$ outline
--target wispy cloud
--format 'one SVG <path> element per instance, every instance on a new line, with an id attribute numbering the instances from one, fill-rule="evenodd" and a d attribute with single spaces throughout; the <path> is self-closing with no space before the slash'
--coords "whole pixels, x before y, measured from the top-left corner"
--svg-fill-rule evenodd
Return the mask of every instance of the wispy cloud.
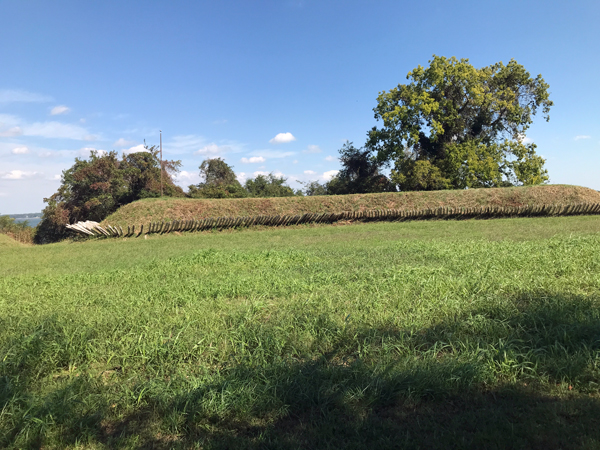
<path id="1" fill-rule="evenodd" d="M 3 129 L 0 123 L 0 137 L 14 137 L 19 136 L 23 134 L 23 132 L 21 128 L 17 126 L 13 127 L 4 127 Z"/>
<path id="2" fill-rule="evenodd" d="M 4 179 L 13 180 L 17 180 L 42 176 L 43 174 L 39 172 L 31 171 L 12 170 L 8 172 L 0 172 L 0 178 Z"/>
<path id="3" fill-rule="evenodd" d="M 308 145 L 307 149 L 303 150 L 303 153 L 321 153 L 322 151 L 318 145 Z"/>
<path id="4" fill-rule="evenodd" d="M 325 161 L 332 162 L 338 160 L 338 158 L 330 155 L 326 157 L 325 156 Z"/>
<path id="5" fill-rule="evenodd" d="M 24 146 L 20 147 L 17 147 L 12 150 L 11 153 L 16 154 L 28 154 L 29 152 L 29 151 L 28 147 Z"/>
<path id="6" fill-rule="evenodd" d="M 576 136 L 575 136 L 574 140 L 578 140 L 589 139 L 592 137 L 588 135 L 578 135 Z"/>
<path id="7" fill-rule="evenodd" d="M 217 142 L 210 142 L 202 136 L 196 135 L 180 135 L 173 138 L 173 139 L 163 144 L 163 148 L 171 153 L 178 154 L 192 154 L 210 156 L 214 156 L 225 153 L 234 153 L 242 151 L 245 145 L 238 142 L 225 140 Z"/>
<path id="8" fill-rule="evenodd" d="M 78 140 L 95 140 L 95 136 L 91 135 L 86 129 L 78 125 L 68 124 L 52 121 L 48 122 L 38 122 L 24 125 L 21 127 L 25 136 L 35 136 L 47 138 L 58 138 Z"/>
<path id="9" fill-rule="evenodd" d="M 272 144 L 277 144 L 288 143 L 296 140 L 296 139 L 291 133 L 287 132 L 285 133 L 279 133 L 273 138 L 269 141 Z"/>
<path id="10" fill-rule="evenodd" d="M 305 169 L 304 174 L 309 175 L 314 175 L 318 172 L 316 172 L 312 170 L 306 170 Z"/>
<path id="11" fill-rule="evenodd" d="M 120 138 L 116 141 L 115 141 L 113 145 L 116 147 L 123 147 L 134 146 L 136 143 L 136 141 L 131 140 L 127 140 L 123 138 Z"/>
<path id="12" fill-rule="evenodd" d="M 264 157 L 260 156 L 253 156 L 255 157 L 245 158 L 246 157 L 241 158 L 241 162 L 244 163 L 262 163 L 266 161 L 266 160 Z"/>
<path id="13" fill-rule="evenodd" d="M 64 105 L 58 105 L 51 109 L 50 115 L 58 115 L 65 114 L 69 112 L 70 112 L 70 108 Z"/>
<path id="14" fill-rule="evenodd" d="M 0 103 L 21 102 L 47 102 L 54 101 L 52 97 L 40 94 L 30 92 L 23 90 L 0 90 Z"/>
<path id="15" fill-rule="evenodd" d="M 220 146 L 214 143 L 211 143 L 197 150 L 194 154 L 198 155 L 209 156 L 216 156 L 220 154 L 227 153 L 232 149 L 228 145 Z"/>
<path id="16" fill-rule="evenodd" d="M 291 156 L 296 154 L 296 152 L 289 151 L 287 152 L 272 150 L 257 150 L 252 152 L 251 151 L 252 155 L 264 157 L 268 159 L 271 158 L 283 158 Z"/>
<path id="17" fill-rule="evenodd" d="M 17 136 L 34 136 L 48 138 L 58 138 L 78 140 L 94 140 L 98 138 L 94 135 L 90 134 L 88 130 L 78 125 L 63 123 L 55 121 L 28 123 L 16 116 L 0 114 L 0 136 L 8 137 Z"/>

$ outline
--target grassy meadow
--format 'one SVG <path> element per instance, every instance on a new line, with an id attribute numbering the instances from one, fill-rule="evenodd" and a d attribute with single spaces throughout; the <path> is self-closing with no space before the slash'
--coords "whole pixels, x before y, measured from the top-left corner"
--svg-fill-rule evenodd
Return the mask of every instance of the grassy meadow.
<path id="1" fill-rule="evenodd" d="M 274 449 L 319 448 L 537 448 L 541 449 L 600 448 L 600 216 L 416 222 L 253 229 L 29 246 L 0 246 L 0 448 L 89 449 L 122 448 Z"/>

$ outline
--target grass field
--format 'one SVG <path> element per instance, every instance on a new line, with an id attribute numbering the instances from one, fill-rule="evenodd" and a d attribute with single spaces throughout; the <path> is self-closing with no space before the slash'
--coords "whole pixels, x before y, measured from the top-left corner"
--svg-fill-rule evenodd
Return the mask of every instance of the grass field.
<path id="1" fill-rule="evenodd" d="M 337 213 L 347 211 L 357 211 L 395 209 L 406 210 L 433 209 L 440 207 L 461 208 L 475 208 L 483 206 L 502 207 L 580 204 L 581 203 L 600 203 L 600 192 L 585 187 L 564 185 L 544 185 L 528 187 L 493 188 L 461 190 L 425 191 L 390 193 L 271 198 L 215 199 L 166 198 L 160 199 L 144 199 L 123 206 L 101 223 L 122 226 L 147 224 L 148 222 L 199 219 L 211 217 L 230 217 L 264 215 L 293 215 L 309 213 Z"/>
<path id="2" fill-rule="evenodd" d="M 163 236 L 26 247 L 3 247 L 0 262 L 0 448 L 250 448 L 537 448 L 541 449 L 600 448 L 600 216 L 481 220 L 296 227 Z"/>

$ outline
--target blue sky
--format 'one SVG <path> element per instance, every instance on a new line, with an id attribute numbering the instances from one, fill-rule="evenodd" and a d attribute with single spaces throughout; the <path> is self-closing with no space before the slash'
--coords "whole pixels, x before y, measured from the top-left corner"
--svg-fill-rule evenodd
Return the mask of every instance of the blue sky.
<path id="1" fill-rule="evenodd" d="M 372 114 L 378 93 L 405 82 L 406 73 L 418 65 L 426 65 L 433 54 L 466 58 L 477 67 L 514 58 L 534 76 L 540 73 L 549 84 L 554 103 L 548 124 L 539 115 L 527 135 L 546 159 L 551 182 L 582 185 L 600 190 L 600 92 L 597 87 L 600 70 L 600 1 L 557 2 L 539 1 L 423 1 L 419 2 L 331 0 L 213 1 L 69 1 L 3 0 L 0 4 L 0 62 L 0 213 L 38 212 L 44 207 L 43 198 L 57 191 L 61 172 L 72 165 L 75 157 L 87 157 L 89 149 L 129 151 L 144 143 L 157 144 L 162 129 L 165 158 L 183 160 L 182 172 L 177 181 L 182 187 L 198 182 L 198 167 L 204 158 L 222 156 L 242 179 L 261 172 L 282 173 L 295 188 L 297 181 L 323 180 L 339 169 L 338 150 L 346 139 L 364 145 L 367 130 L 377 124 Z"/>

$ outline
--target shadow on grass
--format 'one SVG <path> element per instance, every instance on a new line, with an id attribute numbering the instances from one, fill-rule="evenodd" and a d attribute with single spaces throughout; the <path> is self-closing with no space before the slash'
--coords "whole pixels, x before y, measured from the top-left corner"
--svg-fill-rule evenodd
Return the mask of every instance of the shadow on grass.
<path id="1" fill-rule="evenodd" d="M 103 386 L 89 378 L 66 383 L 65 387 L 30 411 L 0 442 L 9 446 L 21 435 L 20 445 L 38 449 L 50 433 L 57 433 L 62 446 L 97 442 L 109 448 L 203 448 L 207 449 L 320 448 L 537 448 L 541 449 L 600 448 L 600 312 L 596 299 L 538 293 L 516 297 L 502 307 L 477 308 L 424 330 L 385 328 L 348 328 L 330 353 L 309 361 L 275 361 L 265 365 L 238 364 L 224 369 L 216 381 L 191 388 L 184 380 L 144 387 L 139 390 L 140 407 L 124 417 L 111 414 L 109 402 L 102 400 L 85 405 L 68 403 L 77 390 L 102 399 Z M 28 424 L 45 411 L 63 411 L 54 418 L 54 431 L 31 427 L 31 438 L 22 438 Z M 355 342 L 380 342 L 381 353 L 357 357 Z M 16 398 L 8 393 L 10 382 L 5 376 L 5 394 L 0 399 Z"/>

